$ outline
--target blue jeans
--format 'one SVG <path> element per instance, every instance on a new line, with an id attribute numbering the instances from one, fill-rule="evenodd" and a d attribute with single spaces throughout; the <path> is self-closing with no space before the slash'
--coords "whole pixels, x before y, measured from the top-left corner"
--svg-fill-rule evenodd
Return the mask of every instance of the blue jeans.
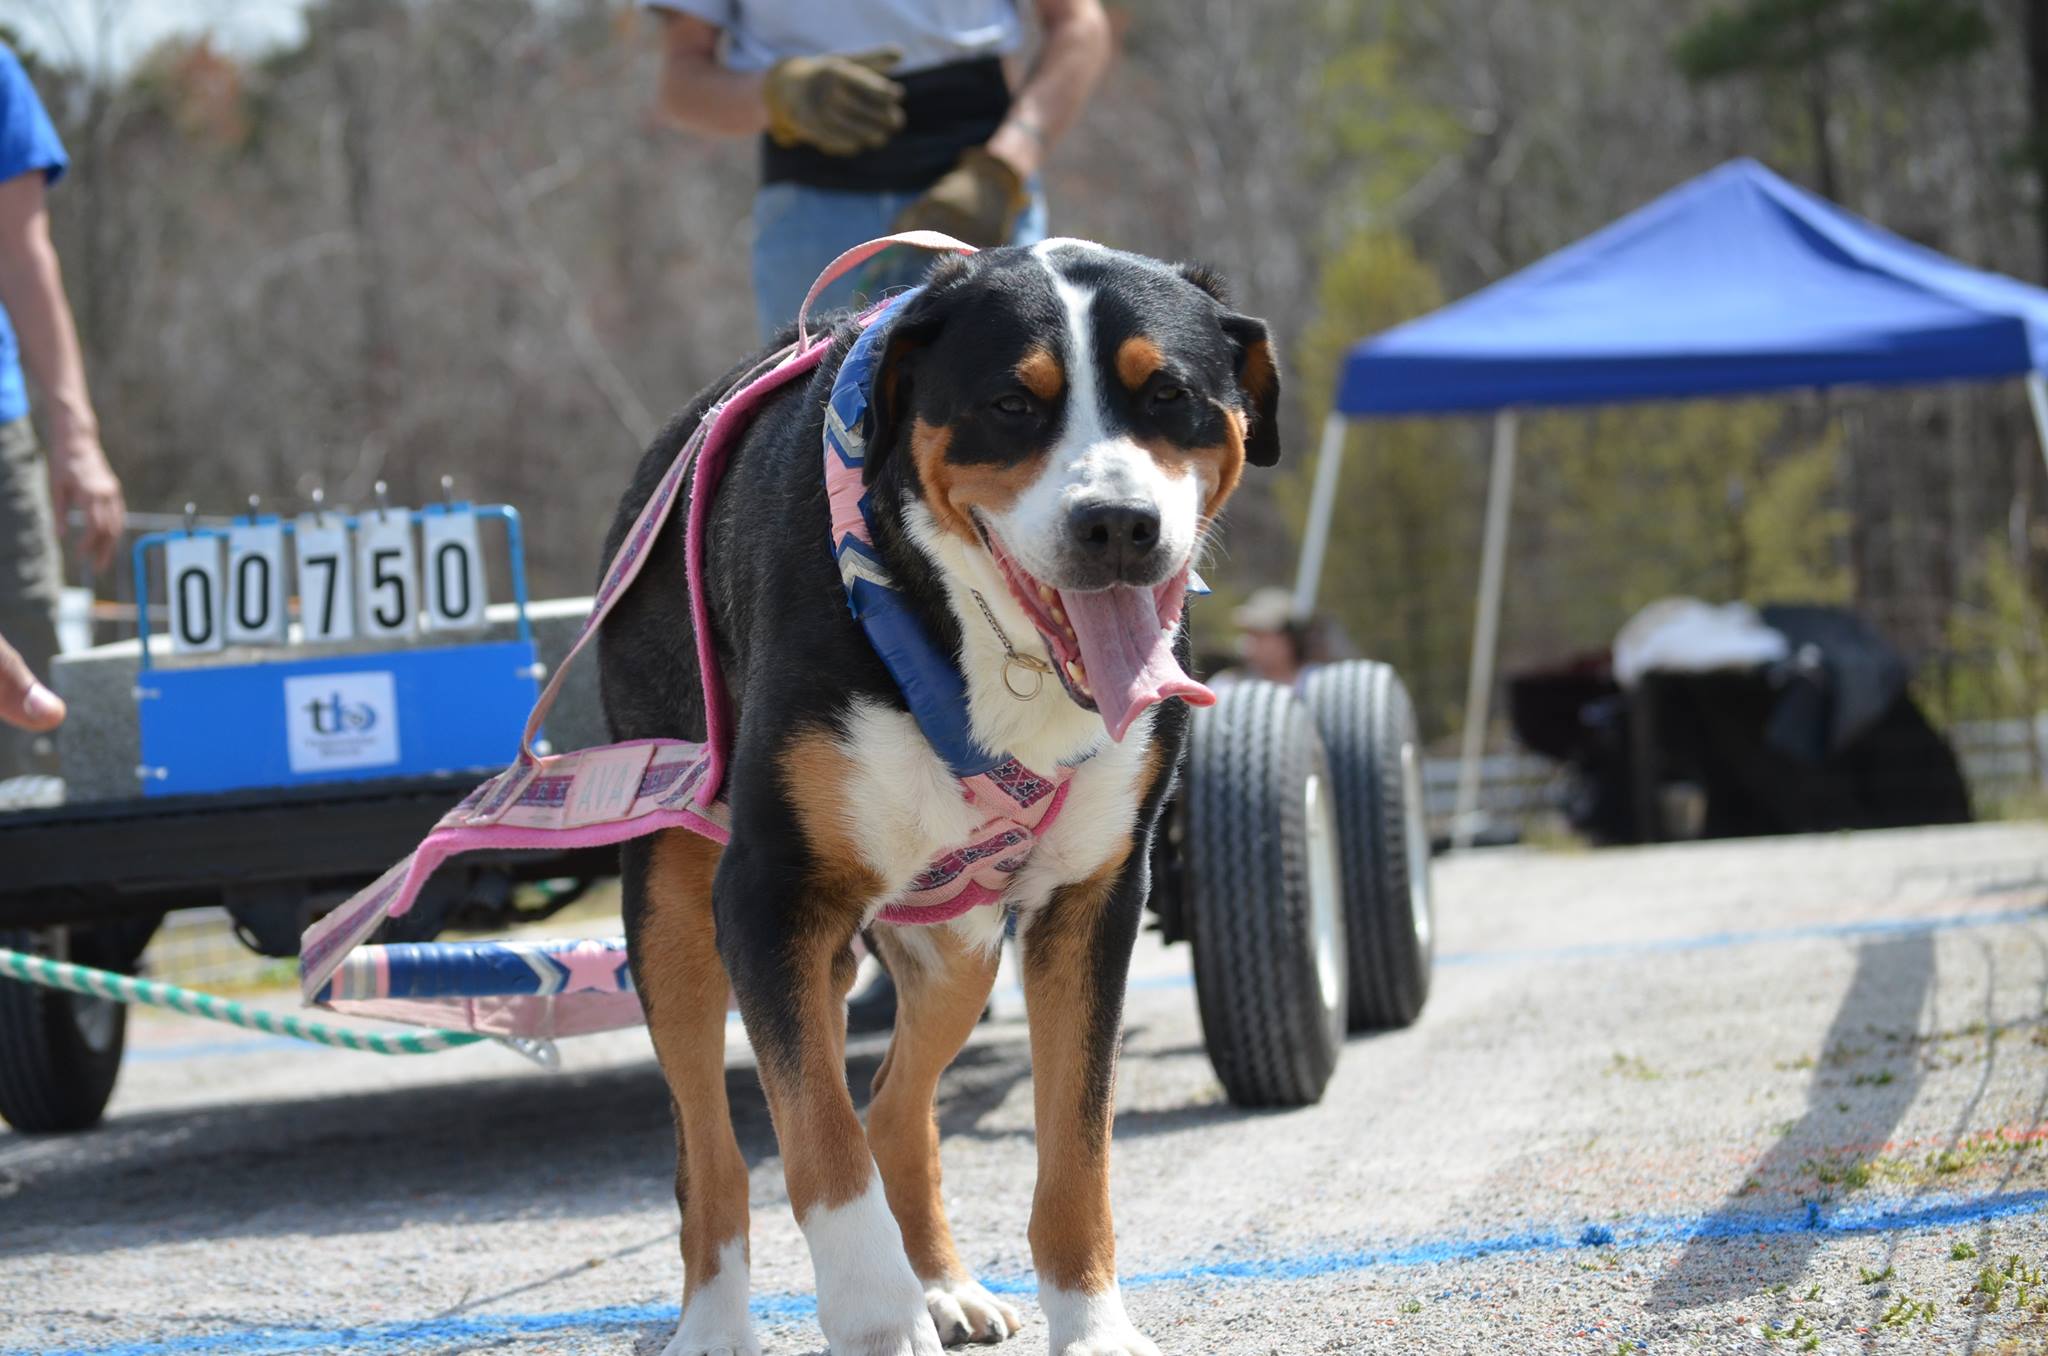
<path id="1" fill-rule="evenodd" d="M 808 289 L 825 267 L 844 250 L 891 232 L 895 218 L 919 196 L 909 193 L 826 190 L 784 182 L 761 186 L 754 201 L 752 263 L 758 323 L 763 340 L 794 318 Z M 925 251 L 896 248 L 868 262 L 828 288 L 813 307 L 814 312 L 850 306 L 858 300 L 870 300 L 891 289 L 917 284 L 935 257 Z M 1008 243 L 1027 246 L 1045 238 L 1047 217 L 1043 194 L 1034 181 L 1028 203 Z"/>

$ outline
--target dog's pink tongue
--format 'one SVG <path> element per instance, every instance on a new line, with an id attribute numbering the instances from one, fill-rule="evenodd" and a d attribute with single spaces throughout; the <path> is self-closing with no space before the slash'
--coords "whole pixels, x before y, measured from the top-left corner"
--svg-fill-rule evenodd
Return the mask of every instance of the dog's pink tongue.
<path id="1" fill-rule="evenodd" d="M 1134 719 L 1148 706 L 1178 696 L 1198 706 L 1213 705 L 1216 695 L 1180 668 L 1160 614 L 1157 592 L 1151 588 L 1122 585 L 1095 592 L 1061 591 L 1060 598 L 1076 636 L 1087 678 L 1099 711 L 1113 739 L 1121 741 Z"/>

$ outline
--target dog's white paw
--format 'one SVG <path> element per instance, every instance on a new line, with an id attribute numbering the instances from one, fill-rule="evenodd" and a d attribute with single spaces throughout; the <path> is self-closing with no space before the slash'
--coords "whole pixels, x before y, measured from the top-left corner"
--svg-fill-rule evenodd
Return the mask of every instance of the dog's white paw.
<path id="1" fill-rule="evenodd" d="M 662 1356 L 762 1356 L 762 1349 L 750 1332 L 728 1337 L 694 1337 L 679 1330 L 663 1349 Z"/>
<path id="2" fill-rule="evenodd" d="M 931 1319 L 943 1344 L 950 1347 L 969 1342 L 995 1344 L 1020 1331 L 1022 1319 L 1015 1308 L 999 1300 L 973 1279 L 926 1282 L 924 1298 Z"/>
<path id="3" fill-rule="evenodd" d="M 819 1321 L 834 1356 L 942 1356 L 938 1332 L 924 1302 L 924 1291 L 905 1256 L 900 1232 L 884 1196 L 880 1176 L 875 1173 L 862 1195 L 843 1205 L 814 1207 L 800 1222 L 811 1250 L 817 1285 Z"/>
<path id="4" fill-rule="evenodd" d="M 679 1328 L 662 1352 L 662 1356 L 761 1356 L 761 1348 L 752 1331 L 748 1307 L 749 1273 L 744 1239 L 733 1239 L 719 1249 L 718 1271 L 692 1294 L 684 1308 Z"/>
<path id="5" fill-rule="evenodd" d="M 919 1313 L 914 1321 L 904 1325 L 875 1329 L 851 1335 L 841 1334 L 830 1339 L 831 1356 L 942 1356 L 943 1349 L 928 1314 Z"/>
<path id="6" fill-rule="evenodd" d="M 1109 1289 L 1095 1294 L 1070 1293 L 1052 1285 L 1041 1287 L 1040 1304 L 1048 1320 L 1052 1356 L 1160 1356 L 1158 1347 L 1134 1328 L 1124 1310 L 1118 1288 L 1113 1283 Z"/>
<path id="7" fill-rule="evenodd" d="M 753 1334 L 743 1306 L 737 1324 L 726 1322 L 692 1321 L 693 1314 L 686 1313 L 679 1328 L 662 1351 L 661 1356 L 762 1356 L 762 1348 Z"/>

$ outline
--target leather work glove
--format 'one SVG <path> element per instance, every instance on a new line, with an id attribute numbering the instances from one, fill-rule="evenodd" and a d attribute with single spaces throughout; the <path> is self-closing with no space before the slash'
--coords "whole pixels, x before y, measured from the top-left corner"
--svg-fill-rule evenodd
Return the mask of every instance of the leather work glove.
<path id="1" fill-rule="evenodd" d="M 894 224 L 894 230 L 930 229 L 942 232 L 979 247 L 1006 245 L 1029 197 L 1014 167 L 980 147 L 965 150 L 957 164 L 900 214 Z"/>
<path id="2" fill-rule="evenodd" d="M 769 117 L 769 135 L 780 145 L 808 144 L 831 155 L 847 156 L 881 147 L 904 126 L 903 87 L 881 74 L 901 61 L 901 50 L 891 47 L 852 54 L 786 58 L 771 67 L 764 78 L 763 95 Z"/>

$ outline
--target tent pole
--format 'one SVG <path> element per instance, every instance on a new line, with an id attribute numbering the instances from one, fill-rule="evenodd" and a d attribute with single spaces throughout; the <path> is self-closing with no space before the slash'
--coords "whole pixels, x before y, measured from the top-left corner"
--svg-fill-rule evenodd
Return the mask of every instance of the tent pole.
<path id="1" fill-rule="evenodd" d="M 1485 520 L 1480 580 L 1462 738 L 1462 748 L 1452 833 L 1454 847 L 1470 848 L 1478 826 L 1480 769 L 1489 715 L 1489 701 L 1493 683 L 1517 438 L 1517 419 L 1513 411 L 1503 409 L 1496 417 Z"/>
<path id="2" fill-rule="evenodd" d="M 1332 518 L 1347 420 L 1334 408 L 1326 419 L 1317 459 L 1316 472 L 1293 593 L 1293 613 L 1297 619 L 1305 620 L 1312 615 L 1316 604 Z"/>
<path id="3" fill-rule="evenodd" d="M 2039 372 L 2029 372 L 2025 381 L 2038 438 L 2045 463 L 2048 463 L 2048 378 Z"/>

